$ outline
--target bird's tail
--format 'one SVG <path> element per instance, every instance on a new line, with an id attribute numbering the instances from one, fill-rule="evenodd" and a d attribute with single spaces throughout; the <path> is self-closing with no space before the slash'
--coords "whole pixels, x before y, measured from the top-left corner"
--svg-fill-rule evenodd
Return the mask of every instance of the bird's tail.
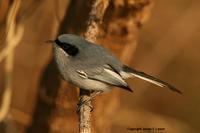
<path id="1" fill-rule="evenodd" d="M 136 77 L 149 82 L 161 87 L 167 87 L 171 90 L 176 92 L 180 94 L 182 94 L 182 92 L 174 87 L 175 86 L 170 85 L 170 84 L 159 79 L 149 75 L 143 72 L 138 71 L 134 69 L 130 68 L 127 66 L 123 66 L 123 71 L 124 72 L 120 73 L 122 77 L 126 79 L 127 78 Z"/>

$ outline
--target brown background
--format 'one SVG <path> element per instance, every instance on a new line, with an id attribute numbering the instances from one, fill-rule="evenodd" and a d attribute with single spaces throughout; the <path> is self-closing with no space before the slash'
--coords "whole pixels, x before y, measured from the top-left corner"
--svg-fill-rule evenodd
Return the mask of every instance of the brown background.
<path id="1" fill-rule="evenodd" d="M 132 61 L 132 66 L 136 68 L 160 77 L 165 80 L 175 85 L 184 92 L 182 96 L 179 96 L 165 89 L 150 85 L 138 80 L 130 83 L 135 90 L 135 95 L 123 94 L 122 107 L 118 114 L 125 114 L 121 117 L 116 115 L 117 120 L 123 128 L 127 127 L 165 127 L 165 131 L 171 133 L 198 133 L 200 130 L 199 125 L 200 119 L 199 115 L 200 109 L 199 103 L 200 103 L 199 93 L 200 85 L 199 79 L 200 71 L 200 61 L 199 54 L 200 44 L 199 46 L 200 39 L 199 35 L 200 23 L 200 16 L 199 12 L 200 2 L 197 0 L 156 0 L 154 7 L 152 10 L 152 15 L 149 20 L 140 31 L 138 45 Z M 117 123 L 115 128 L 119 128 Z"/>

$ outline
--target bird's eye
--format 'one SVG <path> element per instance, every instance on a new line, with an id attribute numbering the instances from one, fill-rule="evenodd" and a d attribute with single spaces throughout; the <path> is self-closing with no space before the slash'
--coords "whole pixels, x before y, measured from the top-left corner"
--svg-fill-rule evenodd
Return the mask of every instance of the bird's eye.
<path id="1" fill-rule="evenodd" d="M 76 56 L 79 52 L 79 50 L 76 46 L 72 45 L 67 49 L 66 53 L 67 51 L 67 53 L 72 56 Z"/>
<path id="2" fill-rule="evenodd" d="M 64 42 L 62 42 L 57 39 L 55 41 L 57 45 L 63 49 L 66 53 L 72 56 L 74 56 L 78 54 L 79 50 L 77 47 L 71 44 Z"/>
<path id="3" fill-rule="evenodd" d="M 69 47 L 69 45 L 68 44 L 64 44 L 61 46 L 63 50 L 67 50 Z"/>

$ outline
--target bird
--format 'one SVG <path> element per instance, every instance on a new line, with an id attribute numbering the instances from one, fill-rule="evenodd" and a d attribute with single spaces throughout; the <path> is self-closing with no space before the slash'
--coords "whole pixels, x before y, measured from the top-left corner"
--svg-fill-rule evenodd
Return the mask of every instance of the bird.
<path id="1" fill-rule="evenodd" d="M 54 40 L 48 40 L 47 42 L 53 44 L 53 51 L 55 60 L 60 73 L 64 79 L 66 81 L 82 89 L 93 91 L 106 92 L 111 90 L 113 86 L 126 90 L 130 92 L 133 92 L 126 81 L 126 79 L 133 78 L 138 78 L 144 80 L 153 84 L 161 87 L 165 87 L 177 93 L 182 94 L 182 92 L 170 84 L 155 77 L 142 72 L 123 64 L 114 54 L 107 49 L 100 45 L 89 41 L 84 38 L 84 37 L 73 34 L 61 34 Z"/>

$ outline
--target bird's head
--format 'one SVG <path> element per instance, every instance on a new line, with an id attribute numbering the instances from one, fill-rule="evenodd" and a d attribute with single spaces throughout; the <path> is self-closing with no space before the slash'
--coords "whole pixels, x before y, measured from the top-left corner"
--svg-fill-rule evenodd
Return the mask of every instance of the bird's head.
<path id="1" fill-rule="evenodd" d="M 70 56 L 76 56 L 84 46 L 86 40 L 83 38 L 79 36 L 71 34 L 63 34 L 59 36 L 58 37 L 56 40 L 48 40 L 47 43 L 50 43 L 54 45 L 54 48 L 58 48 L 62 50 L 64 52 Z"/>

